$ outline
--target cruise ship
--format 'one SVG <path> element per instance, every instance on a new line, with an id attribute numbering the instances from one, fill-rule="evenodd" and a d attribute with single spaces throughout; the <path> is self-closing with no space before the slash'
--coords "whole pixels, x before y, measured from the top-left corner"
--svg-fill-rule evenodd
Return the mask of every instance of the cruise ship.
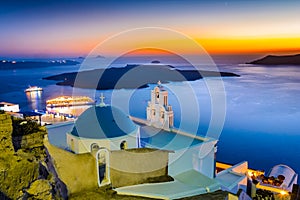
<path id="1" fill-rule="evenodd" d="M 42 91 L 43 89 L 43 88 L 36 86 L 29 86 L 29 88 L 28 88 L 23 92 L 29 92 Z"/>
<path id="2" fill-rule="evenodd" d="M 46 101 L 46 106 L 49 107 L 62 107 L 75 106 L 90 105 L 94 105 L 95 103 L 96 102 L 89 97 L 85 96 L 61 96 L 53 99 L 51 99 Z"/>

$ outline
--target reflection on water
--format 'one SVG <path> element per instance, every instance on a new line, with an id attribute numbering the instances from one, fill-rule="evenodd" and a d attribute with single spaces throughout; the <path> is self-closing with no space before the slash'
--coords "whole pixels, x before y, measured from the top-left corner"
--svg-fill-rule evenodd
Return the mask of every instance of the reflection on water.
<path id="1" fill-rule="evenodd" d="M 31 103 L 31 107 L 33 110 L 38 109 L 42 99 L 42 91 L 32 91 L 30 92 L 26 92 L 26 96 L 29 103 L 30 105 Z"/>

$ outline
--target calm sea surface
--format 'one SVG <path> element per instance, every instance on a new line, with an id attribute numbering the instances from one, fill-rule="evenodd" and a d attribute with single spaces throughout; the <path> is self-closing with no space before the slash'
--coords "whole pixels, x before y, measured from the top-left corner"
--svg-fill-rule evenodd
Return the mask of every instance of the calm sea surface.
<path id="1" fill-rule="evenodd" d="M 242 77 L 228 77 L 223 79 L 226 98 L 226 116 L 223 129 L 219 138 L 217 160 L 229 163 L 236 163 L 247 160 L 251 168 L 267 170 L 277 164 L 286 164 L 293 168 L 296 172 L 300 173 L 300 79 L 300 67 L 294 66 L 263 66 L 235 65 L 219 65 L 220 71 L 226 71 L 238 73 Z M 33 69 L 0 70 L 0 101 L 18 103 L 22 111 L 37 109 L 45 109 L 45 100 L 62 95 L 87 95 L 98 101 L 101 92 L 90 89 L 78 89 L 74 92 L 72 87 L 66 86 L 56 86 L 54 81 L 41 80 L 44 77 L 78 70 L 80 66 L 61 66 L 55 67 Z M 151 84 L 149 88 L 135 90 L 118 90 L 115 95 L 112 90 L 102 91 L 106 97 L 105 102 L 114 104 L 116 101 L 119 107 L 125 107 L 125 111 L 134 116 L 146 118 L 145 109 L 150 98 L 150 90 L 155 86 Z M 200 115 L 198 134 L 206 134 L 212 113 L 211 96 L 207 88 L 205 79 L 189 82 L 192 87 L 198 103 Z M 169 102 L 173 107 L 175 115 L 175 127 L 186 122 L 190 123 L 194 121 L 193 115 L 183 115 L 182 101 L 189 101 L 189 97 L 184 94 L 185 83 L 170 83 L 165 85 L 166 88 L 182 88 L 182 94 L 170 90 Z M 29 85 L 42 87 L 44 91 L 39 95 L 27 95 L 23 92 Z"/>

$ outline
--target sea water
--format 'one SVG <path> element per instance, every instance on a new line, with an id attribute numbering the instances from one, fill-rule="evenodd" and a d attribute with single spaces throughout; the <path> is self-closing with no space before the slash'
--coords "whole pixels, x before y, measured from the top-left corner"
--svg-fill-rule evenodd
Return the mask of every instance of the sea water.
<path id="1" fill-rule="evenodd" d="M 248 161 L 251 168 L 266 170 L 277 164 L 286 164 L 293 168 L 296 172 L 300 173 L 300 79 L 300 66 L 262 66 L 230 64 L 218 65 L 220 71 L 236 72 L 241 77 L 224 77 L 223 81 L 226 101 L 225 108 L 225 119 L 223 128 L 219 136 L 217 160 L 234 164 L 243 161 Z M 78 70 L 80 66 L 60 66 L 31 69 L 1 70 L 0 77 L 0 100 L 19 104 L 22 111 L 38 109 L 45 109 L 45 100 L 62 95 L 71 95 L 75 92 L 72 87 L 55 85 L 56 81 L 43 80 L 44 77 Z M 115 96 L 113 90 L 99 91 L 91 89 L 76 89 L 76 94 L 87 95 L 99 101 L 100 92 L 104 93 L 106 103 L 117 102 L 117 106 L 122 108 L 131 115 L 143 118 L 147 117 L 145 110 L 150 97 L 150 92 L 155 85 L 151 84 L 148 88 L 133 90 L 118 90 Z M 200 120 L 197 134 L 206 135 L 212 114 L 212 106 L 211 96 L 207 88 L 205 79 L 188 82 L 192 87 L 198 103 Z M 179 126 L 184 123 L 192 123 L 196 120 L 193 115 L 183 115 L 182 101 L 188 101 L 189 96 L 185 99 L 179 98 L 180 93 L 169 91 L 169 102 L 173 107 L 175 115 L 175 126 Z M 27 96 L 24 91 L 30 85 L 36 85 L 44 89 L 41 95 L 32 98 Z M 167 88 L 184 87 L 184 83 L 168 83 L 163 86 Z M 123 95 L 128 97 L 130 92 L 130 100 L 122 101 Z"/>

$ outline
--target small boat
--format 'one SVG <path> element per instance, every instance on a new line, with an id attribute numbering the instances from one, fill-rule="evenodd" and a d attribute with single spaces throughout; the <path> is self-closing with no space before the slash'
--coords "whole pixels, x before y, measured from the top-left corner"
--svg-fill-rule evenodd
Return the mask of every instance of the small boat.
<path id="1" fill-rule="evenodd" d="M 36 86 L 29 86 L 29 88 L 28 88 L 23 92 L 33 92 L 38 91 L 42 91 L 44 90 L 40 87 Z"/>

